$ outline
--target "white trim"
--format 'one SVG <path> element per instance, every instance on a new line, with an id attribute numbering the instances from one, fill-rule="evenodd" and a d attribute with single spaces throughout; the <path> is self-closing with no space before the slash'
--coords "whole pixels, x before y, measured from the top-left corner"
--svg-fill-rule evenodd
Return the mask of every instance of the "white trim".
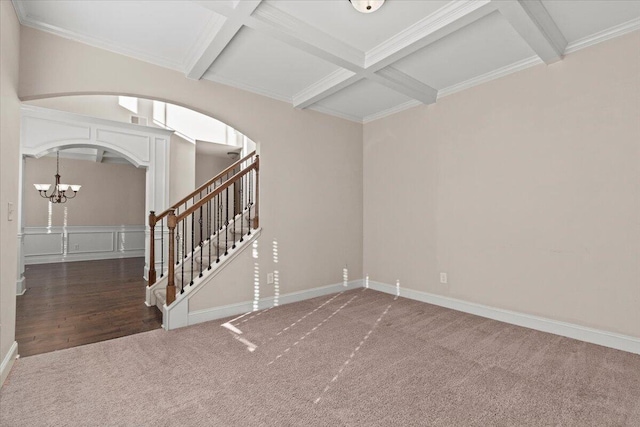
<path id="1" fill-rule="evenodd" d="M 157 55 L 149 54 L 141 50 L 123 47 L 104 39 L 99 38 L 73 31 L 43 22 L 25 12 L 21 4 L 20 6 L 21 1 L 13 0 L 14 5 L 19 5 L 16 9 L 19 21 L 22 25 L 53 34 L 66 39 L 79 42 L 102 49 L 156 65 L 178 71 L 183 71 L 183 65 L 181 61 Z"/>
<path id="2" fill-rule="evenodd" d="M 550 319 L 493 307 L 443 296 L 405 288 L 400 288 L 400 296 L 411 299 L 487 318 L 536 330 L 566 337 L 637 354 L 640 354 L 640 338 L 615 333 Z M 397 295 L 396 286 L 369 280 L 369 288 L 393 295 Z"/>
<path id="3" fill-rule="evenodd" d="M 338 68 L 338 69 L 313 83 L 294 95 L 292 103 L 295 108 L 305 108 L 347 87 L 363 78 L 364 77 L 344 68 Z"/>
<path id="4" fill-rule="evenodd" d="M 403 103 L 385 110 L 366 116 L 362 119 L 362 123 L 366 124 L 371 122 L 394 114 L 403 111 L 420 105 L 424 105 L 423 103 L 417 100 L 411 100 Z"/>
<path id="5" fill-rule="evenodd" d="M 145 257 L 146 226 L 142 225 L 123 225 L 121 226 L 88 226 L 24 227 L 23 238 L 42 236 L 60 236 L 60 251 L 53 253 L 39 253 L 31 254 L 24 252 L 24 265 L 95 260 L 140 257 Z M 77 251 L 70 248 L 69 240 L 76 234 L 111 234 L 111 249 L 101 248 L 84 251 Z M 122 237 L 132 233 L 143 233 L 144 237 L 140 247 L 126 248 L 122 246 Z M 67 249 L 65 253 L 63 248 Z"/>
<path id="6" fill-rule="evenodd" d="M 540 0 L 529 0 L 527 1 L 504 1 L 498 3 L 498 9 L 524 41 L 545 63 L 550 64 L 561 60 L 568 42 Z"/>
<path id="7" fill-rule="evenodd" d="M 25 278 L 23 275 L 20 279 L 16 280 L 16 295 L 21 296 L 25 294 L 27 290 L 25 286 Z"/>
<path id="8" fill-rule="evenodd" d="M 229 248 L 228 255 L 220 257 L 221 262 L 212 265 L 212 269 L 203 271 L 203 278 L 194 277 L 193 284 L 185 286 L 184 293 L 177 293 L 175 301 L 169 306 L 163 304 L 163 325 L 166 330 L 175 329 L 189 325 L 188 314 L 189 299 L 193 296 L 222 271 L 239 255 L 247 249 L 252 248 L 252 243 L 260 237 L 262 230 L 260 227 L 259 229 L 253 230 L 251 236 L 245 236 L 243 242 L 236 242 L 236 249 Z M 151 287 L 147 287 L 147 300 L 150 304 L 156 302 L 152 292 L 160 286 L 159 281 Z M 183 262 L 188 262 L 192 256 L 198 256 L 199 252 L 188 256 Z M 163 278 L 162 283 L 167 283 L 168 275 Z M 202 246 L 203 254 L 209 243 Z"/>
<path id="9" fill-rule="evenodd" d="M 124 129 L 130 130 L 137 134 L 142 133 L 146 135 L 149 134 L 160 136 L 170 137 L 175 131 L 161 128 L 111 120 L 94 117 L 81 114 L 73 113 L 27 104 L 21 104 L 21 113 L 26 116 L 52 120 L 57 120 L 70 123 L 77 126 L 82 126 L 85 124 L 92 124 L 104 127 L 111 131 L 116 131 Z"/>
<path id="10" fill-rule="evenodd" d="M 376 71 L 385 67 L 412 53 L 469 24 L 495 11 L 497 7 L 491 0 L 457 0 L 451 2 L 402 31 L 391 37 L 365 53 L 364 68 Z"/>
<path id="11" fill-rule="evenodd" d="M 314 104 L 306 108 L 318 112 L 325 114 L 351 121 L 358 123 L 362 123 L 362 118 L 357 116 L 335 110 L 319 104 Z"/>
<path id="12" fill-rule="evenodd" d="M 373 81 L 407 96 L 415 100 L 419 100 L 425 104 L 432 104 L 436 102 L 438 91 L 432 87 L 414 78 L 391 66 L 389 66 L 372 74 L 370 78 Z"/>
<path id="13" fill-rule="evenodd" d="M 221 84 L 232 87 L 266 97 L 291 104 L 292 101 L 291 97 L 268 90 L 233 80 L 223 76 L 217 75 L 209 71 L 202 76 L 202 79 Z"/>
<path id="14" fill-rule="evenodd" d="M 9 374 L 15 361 L 18 357 L 18 342 L 14 341 L 9 350 L 5 356 L 0 366 L 0 388 L 1 388 Z"/>
<path id="15" fill-rule="evenodd" d="M 609 28 L 591 35 L 572 42 L 568 44 L 565 50 L 565 54 L 569 54 L 585 48 L 602 42 L 610 39 L 615 38 L 640 29 L 640 17 L 622 24 Z"/>
<path id="16" fill-rule="evenodd" d="M 537 65 L 545 63 L 537 56 L 532 56 L 481 75 L 456 84 L 440 90 L 438 93 L 438 99 L 470 88 L 505 76 L 531 67 Z"/>
<path id="17" fill-rule="evenodd" d="M 253 310 L 253 301 L 247 301 L 239 303 L 190 312 L 188 315 L 188 324 L 191 325 L 246 313 Z M 359 288 L 363 286 L 363 280 L 359 279 L 348 282 L 346 288 L 343 283 L 339 283 L 286 294 L 279 296 L 279 305 L 287 304 L 301 301 L 326 295 Z M 259 311 L 273 306 L 274 302 L 274 297 L 267 297 L 259 300 L 258 307 Z"/>
<path id="18" fill-rule="evenodd" d="M 243 27 L 242 20 L 251 15 L 260 4 L 262 0 L 245 0 L 238 4 L 231 15 L 225 18 L 218 16 L 218 22 L 208 26 L 206 41 L 199 43 L 199 47 L 192 60 L 187 66 L 185 72 L 187 78 L 199 80 L 212 65 L 227 46 L 236 35 Z"/>

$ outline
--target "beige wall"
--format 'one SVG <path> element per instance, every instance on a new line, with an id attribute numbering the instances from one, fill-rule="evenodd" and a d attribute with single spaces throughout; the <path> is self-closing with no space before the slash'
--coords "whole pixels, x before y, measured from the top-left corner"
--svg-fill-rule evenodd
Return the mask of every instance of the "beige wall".
<path id="1" fill-rule="evenodd" d="M 196 186 L 200 186 L 231 165 L 236 161 L 226 156 L 222 156 L 198 152 L 196 155 L 195 160 Z"/>
<path id="2" fill-rule="evenodd" d="M 22 27 L 20 96 L 25 99 L 84 93 L 125 94 L 167 101 L 194 109 L 224 122 L 261 144 L 261 225 L 265 228 L 261 240 L 268 243 L 277 238 L 283 250 L 277 266 L 282 276 L 289 279 L 282 285 L 281 292 L 286 293 L 341 282 L 343 266 L 347 264 L 355 277 L 361 276 L 362 264 L 362 125 L 311 111 L 297 110 L 285 103 L 212 82 L 189 80 L 180 73 L 31 29 Z M 274 270 L 276 266 L 270 260 L 261 267 L 261 275 Z M 252 270 L 253 264 L 248 260 L 243 268 Z M 264 297 L 272 294 L 274 290 L 264 290 Z"/>
<path id="3" fill-rule="evenodd" d="M 420 107 L 364 125 L 364 271 L 373 280 L 394 284 L 398 278 L 404 287 L 639 337 L 640 335 L 640 31 L 578 52 L 551 66 L 538 66 L 439 100 L 435 106 Z M 448 272 L 449 285 L 439 284 L 439 272 Z"/>
<path id="4" fill-rule="evenodd" d="M 60 158 L 60 172 L 63 183 L 83 185 L 75 198 L 64 203 L 52 205 L 52 226 L 95 226 L 142 225 L 146 224 L 145 199 L 145 181 L 146 169 L 127 164 L 119 164 L 97 163 L 92 161 Z M 24 182 L 23 205 L 25 227 L 44 226 L 49 225 L 49 202 L 40 196 L 32 185 L 36 183 L 53 184 L 56 167 L 56 157 L 43 157 L 38 159 L 26 158 L 24 173 Z M 64 217 L 66 211 L 66 225 Z"/>
<path id="5" fill-rule="evenodd" d="M 33 100 L 25 103 L 26 104 L 73 113 L 110 120 L 130 123 L 130 117 L 133 113 L 122 107 L 118 103 L 118 96 L 113 96 L 77 95 L 79 96 L 73 96 Z"/>
<path id="6" fill-rule="evenodd" d="M 195 160 L 195 146 L 196 145 L 174 134 L 170 138 L 170 178 L 169 201 L 171 206 L 194 190 L 196 185 L 195 180 L 195 170 L 194 166 Z"/>
<path id="7" fill-rule="evenodd" d="M 15 339 L 15 320 L 17 264 L 17 235 L 18 231 L 17 210 L 18 205 L 19 143 L 20 102 L 17 95 L 20 33 L 19 24 L 11 2 L 0 0 L 0 164 L 1 168 L 0 179 L 0 362 L 6 357 Z M 8 221 L 8 202 L 13 202 L 15 211 L 13 221 Z M 8 369 L 0 379 L 0 386 L 8 373 Z"/>

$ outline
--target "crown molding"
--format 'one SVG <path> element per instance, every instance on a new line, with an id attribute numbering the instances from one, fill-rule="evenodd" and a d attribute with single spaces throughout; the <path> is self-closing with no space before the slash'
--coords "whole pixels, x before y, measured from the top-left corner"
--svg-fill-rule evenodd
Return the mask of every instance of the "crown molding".
<path id="1" fill-rule="evenodd" d="M 516 62 L 481 75 L 456 84 L 440 90 L 438 93 L 438 99 L 470 88 L 482 84 L 531 67 L 537 65 L 542 64 L 545 62 L 536 55 Z"/>
<path id="2" fill-rule="evenodd" d="M 634 31 L 640 30 L 640 17 L 604 30 L 593 34 L 570 43 L 566 46 L 565 54 L 569 54 L 605 41 L 614 38 L 619 37 Z"/>
<path id="3" fill-rule="evenodd" d="M 513 28 L 528 45 L 545 63 L 550 64 L 561 60 L 568 42 L 540 0 L 518 0 L 516 1 L 506 1 L 498 2 L 498 10 L 507 20 Z"/>
<path id="4" fill-rule="evenodd" d="M 366 116 L 362 119 L 362 123 L 366 124 L 374 121 L 400 112 L 417 106 L 424 105 L 423 103 L 417 100 L 411 100 L 406 102 L 382 111 Z"/>
<path id="5" fill-rule="evenodd" d="M 273 99 L 291 104 L 292 100 L 291 97 L 278 93 L 244 83 L 238 82 L 234 80 L 211 73 L 208 73 L 203 76 L 203 79 L 228 86 L 234 87 L 234 88 L 250 92 Z"/>
<path id="6" fill-rule="evenodd" d="M 21 25 L 26 25 L 26 21 L 27 15 L 26 11 L 24 8 L 24 4 L 22 1 L 16 0 L 11 0 L 15 11 L 19 21 Z"/>
<path id="7" fill-rule="evenodd" d="M 183 60 L 183 70 L 186 75 L 195 66 L 198 61 L 203 55 L 206 50 L 211 44 L 227 20 L 228 18 L 219 14 L 214 14 L 209 20 L 195 43 L 190 47 Z"/>
<path id="8" fill-rule="evenodd" d="M 363 78 L 355 73 L 344 68 L 340 68 L 312 84 L 293 96 L 293 104 L 295 108 L 305 108 L 326 97 L 350 85 Z"/>
<path id="9" fill-rule="evenodd" d="M 118 54 L 130 57 L 134 59 L 154 64 L 166 68 L 182 72 L 184 68 L 182 61 L 167 58 L 156 55 L 152 55 L 136 49 L 124 48 L 108 41 L 95 37 L 88 36 L 84 34 L 72 31 L 36 20 L 29 15 L 27 15 L 20 21 L 22 25 L 59 36 L 77 42 L 82 43 Z"/>
<path id="10" fill-rule="evenodd" d="M 400 59 L 393 57 L 398 54 L 405 56 L 489 14 L 498 8 L 489 0 L 457 0 L 446 5 L 435 12 L 388 39 L 372 49 L 365 53 L 365 68 L 369 69 L 375 65 L 380 69 Z M 408 49 L 412 51 L 408 53 L 401 52 Z"/>
<path id="11" fill-rule="evenodd" d="M 262 0 L 245 0 L 238 4 L 232 15 L 226 18 L 219 17 L 220 24 L 209 25 L 206 32 L 204 41 L 199 44 L 195 53 L 186 69 L 185 73 L 188 78 L 193 79 L 200 80 L 232 40 L 242 28 L 244 20 L 252 14 L 261 3 Z"/>
<path id="12" fill-rule="evenodd" d="M 341 112 L 318 104 L 314 104 L 308 108 L 308 109 L 325 114 L 333 116 L 361 124 L 363 123 L 362 118 L 357 116 L 346 113 Z"/>

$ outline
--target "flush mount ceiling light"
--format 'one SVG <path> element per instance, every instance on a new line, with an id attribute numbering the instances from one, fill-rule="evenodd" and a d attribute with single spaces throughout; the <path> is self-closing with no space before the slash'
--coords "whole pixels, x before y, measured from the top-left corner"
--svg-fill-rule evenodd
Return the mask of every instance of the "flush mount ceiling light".
<path id="1" fill-rule="evenodd" d="M 47 192 L 51 186 L 50 184 L 33 184 L 43 198 L 49 199 L 51 203 L 64 203 L 69 199 L 74 198 L 81 187 L 81 185 L 60 184 L 61 177 L 59 173 L 59 150 L 57 153 L 57 165 L 54 185 L 51 194 L 47 194 Z M 73 195 L 70 194 L 72 190 Z"/>
<path id="2" fill-rule="evenodd" d="M 350 2 L 356 10 L 362 13 L 371 13 L 377 10 L 381 7 L 385 0 L 349 0 Z"/>

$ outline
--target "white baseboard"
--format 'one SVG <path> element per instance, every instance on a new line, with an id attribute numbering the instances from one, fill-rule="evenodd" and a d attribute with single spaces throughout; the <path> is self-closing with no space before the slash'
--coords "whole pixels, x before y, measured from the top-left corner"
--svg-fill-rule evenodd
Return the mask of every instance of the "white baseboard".
<path id="1" fill-rule="evenodd" d="M 15 340 L 0 365 L 0 388 L 1 388 L 5 380 L 8 376 L 15 361 L 18 356 L 18 345 Z"/>
<path id="2" fill-rule="evenodd" d="M 111 252 L 88 254 L 68 254 L 64 256 L 51 255 L 43 256 L 34 256 L 27 258 L 25 256 L 25 265 L 30 265 L 54 263 L 105 260 L 109 259 L 132 258 L 137 258 L 146 256 L 144 250 L 136 250 L 134 251 L 129 251 L 121 253 Z"/>
<path id="3" fill-rule="evenodd" d="M 399 294 L 403 297 L 468 313 L 540 331 L 554 334 L 620 350 L 640 354 L 640 338 L 633 337 L 540 317 L 492 307 L 429 293 L 404 288 L 400 288 Z M 396 296 L 397 290 L 396 286 L 369 280 L 369 288 Z"/>
<path id="4" fill-rule="evenodd" d="M 20 296 L 25 294 L 27 290 L 25 286 L 25 278 L 23 275 L 21 278 L 16 281 L 16 295 Z"/>
<path id="5" fill-rule="evenodd" d="M 195 311 L 188 314 L 188 324 L 190 325 L 242 314 L 249 312 L 253 310 L 253 301 L 246 301 L 244 302 L 202 310 Z M 317 297 L 353 289 L 361 288 L 363 285 L 363 280 L 359 279 L 348 282 L 346 287 L 343 283 L 334 284 L 286 294 L 279 296 L 278 304 L 282 305 L 301 301 Z M 259 300 L 258 305 L 259 310 L 265 309 L 273 306 L 274 302 L 274 297 L 267 297 Z"/>

